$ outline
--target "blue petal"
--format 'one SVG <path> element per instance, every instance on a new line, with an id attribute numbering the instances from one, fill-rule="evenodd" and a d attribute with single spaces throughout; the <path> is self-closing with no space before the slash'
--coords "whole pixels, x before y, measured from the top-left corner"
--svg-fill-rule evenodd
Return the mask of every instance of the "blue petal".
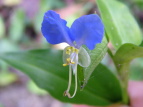
<path id="1" fill-rule="evenodd" d="M 104 32 L 104 26 L 98 15 L 94 14 L 90 14 L 92 15 L 85 15 L 75 20 L 71 27 L 71 32 L 74 33 L 74 38 L 76 42 L 77 46 L 75 47 L 79 48 L 82 45 L 86 45 L 90 50 L 94 49 L 96 44 L 98 43 L 102 43 L 101 42 L 103 38 Z"/>
<path id="2" fill-rule="evenodd" d="M 60 18 L 59 14 L 58 14 L 55 12 L 51 10 L 50 10 L 46 12 L 44 16 L 41 29 L 42 31 L 42 33 L 46 39 L 50 44 L 58 44 L 64 42 L 69 43 L 67 44 L 72 45 L 72 43 L 73 39 L 71 33 L 70 35 L 70 30 L 66 25 L 67 22 L 64 20 Z"/>

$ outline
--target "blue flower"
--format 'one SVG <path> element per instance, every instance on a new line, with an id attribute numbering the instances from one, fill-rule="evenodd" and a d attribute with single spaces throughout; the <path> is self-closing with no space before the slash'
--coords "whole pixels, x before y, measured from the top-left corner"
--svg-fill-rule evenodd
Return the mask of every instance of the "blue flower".
<path id="1" fill-rule="evenodd" d="M 89 50 L 93 50 L 95 48 L 96 44 L 101 43 L 103 38 L 104 32 L 104 26 L 100 18 L 97 14 L 93 14 L 81 16 L 81 17 L 75 20 L 70 28 L 66 26 L 67 22 L 63 19 L 60 18 L 59 14 L 58 14 L 52 10 L 50 10 L 46 12 L 44 16 L 41 29 L 42 31 L 42 33 L 46 39 L 50 44 L 58 44 L 64 42 L 68 43 L 71 46 L 66 47 L 63 53 L 63 60 L 64 62 L 63 66 L 69 65 L 69 83 L 68 88 L 65 92 L 65 96 L 69 96 L 67 97 L 72 98 L 75 96 L 77 88 L 77 64 L 78 64 L 84 67 L 88 67 L 90 63 L 90 58 L 88 54 L 84 48 L 82 48 L 82 45 L 86 45 Z M 75 75 L 75 91 L 73 95 L 71 96 L 69 92 L 71 84 L 71 80 L 72 72 L 73 71 Z"/>

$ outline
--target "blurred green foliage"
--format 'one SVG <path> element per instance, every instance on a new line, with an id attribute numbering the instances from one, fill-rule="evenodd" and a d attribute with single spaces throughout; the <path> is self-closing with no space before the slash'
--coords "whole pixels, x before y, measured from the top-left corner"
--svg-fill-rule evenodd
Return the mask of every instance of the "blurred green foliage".
<path id="1" fill-rule="evenodd" d="M 36 85 L 31 79 L 27 84 L 27 86 L 30 92 L 38 95 L 47 95 L 47 92 L 44 90 L 43 90 Z"/>
<path id="2" fill-rule="evenodd" d="M 11 21 L 9 32 L 9 36 L 11 41 L 15 43 L 16 43 L 20 40 L 24 33 L 25 25 L 24 27 L 25 21 L 25 15 L 23 10 L 17 9 L 19 10 L 14 11 L 14 12 L 11 18 L 10 23 Z"/>
<path id="3" fill-rule="evenodd" d="M 5 27 L 3 18 L 0 16 L 0 30 L 1 28 L 0 33 L 0 40 L 5 34 Z"/>
<path id="4" fill-rule="evenodd" d="M 143 65 L 142 61 L 143 63 L 143 58 L 138 58 L 136 59 L 131 63 L 130 72 L 131 70 L 130 75 L 130 79 L 135 80 L 143 80 Z"/>

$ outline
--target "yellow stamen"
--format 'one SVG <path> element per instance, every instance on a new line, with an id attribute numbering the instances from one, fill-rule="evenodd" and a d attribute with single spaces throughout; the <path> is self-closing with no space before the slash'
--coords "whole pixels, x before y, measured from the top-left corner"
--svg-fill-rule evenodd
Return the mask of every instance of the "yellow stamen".
<path id="1" fill-rule="evenodd" d="M 71 50 L 73 48 L 71 46 L 67 48 L 67 50 Z"/>
<path id="2" fill-rule="evenodd" d="M 68 47 L 66 50 L 66 54 L 70 55 L 72 51 L 73 54 L 74 53 L 78 53 L 80 51 L 76 48 L 72 47 Z"/>
<path id="3" fill-rule="evenodd" d="M 71 62 L 71 64 L 75 64 L 75 62 Z"/>
<path id="4" fill-rule="evenodd" d="M 68 51 L 66 51 L 66 54 L 70 55 L 70 52 Z"/>
<path id="5" fill-rule="evenodd" d="M 69 58 L 67 58 L 67 62 L 70 63 L 71 59 Z"/>
<path id="6" fill-rule="evenodd" d="M 71 53 L 71 49 L 73 48 L 69 47 L 66 49 L 66 54 L 70 55 Z"/>
<path id="7" fill-rule="evenodd" d="M 75 51 L 78 55 L 79 50 L 75 48 Z"/>
<path id="8" fill-rule="evenodd" d="M 69 64 L 63 64 L 63 66 L 67 66 Z"/>

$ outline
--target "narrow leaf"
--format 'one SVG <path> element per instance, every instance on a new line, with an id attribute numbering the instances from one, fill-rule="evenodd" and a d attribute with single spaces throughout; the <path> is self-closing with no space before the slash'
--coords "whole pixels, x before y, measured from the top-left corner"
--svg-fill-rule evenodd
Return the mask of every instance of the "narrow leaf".
<path id="1" fill-rule="evenodd" d="M 84 83 L 82 87 L 84 87 L 86 84 L 92 73 L 96 67 L 101 61 L 105 55 L 107 51 L 107 41 L 105 37 L 104 38 L 102 42 L 103 43 L 97 44 L 97 45 L 95 49 L 93 50 L 88 50 L 86 47 L 88 54 L 89 54 L 91 59 L 91 63 L 89 67 L 85 68 L 84 73 L 84 78 L 85 76 L 84 81 Z"/>

